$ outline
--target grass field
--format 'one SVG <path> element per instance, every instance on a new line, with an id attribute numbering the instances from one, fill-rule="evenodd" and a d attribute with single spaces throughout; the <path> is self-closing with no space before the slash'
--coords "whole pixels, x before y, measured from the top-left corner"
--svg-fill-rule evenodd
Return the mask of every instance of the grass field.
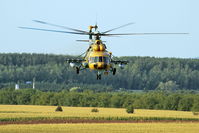
<path id="1" fill-rule="evenodd" d="M 128 123 L 124 124 L 118 123 L 106 123 L 102 124 L 49 124 L 23 125 L 8 125 L 0 126 L 0 132 L 3 133 L 52 133 L 56 133 L 54 132 L 61 133 L 198 133 L 199 131 L 199 124 L 189 123 Z"/>

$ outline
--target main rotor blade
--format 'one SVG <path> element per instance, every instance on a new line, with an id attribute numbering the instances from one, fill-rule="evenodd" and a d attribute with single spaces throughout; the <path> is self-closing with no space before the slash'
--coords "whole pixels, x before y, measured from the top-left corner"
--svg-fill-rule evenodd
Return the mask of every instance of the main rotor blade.
<path id="1" fill-rule="evenodd" d="M 81 30 L 68 27 L 54 24 L 42 21 L 36 20 L 32 20 L 35 22 L 48 25 L 57 27 L 69 30 L 72 30 L 78 32 L 87 33 L 89 32 Z"/>
<path id="2" fill-rule="evenodd" d="M 132 22 L 127 24 L 111 29 L 103 32 L 101 33 L 105 33 L 104 34 L 112 31 L 120 28 L 125 27 L 129 25 L 136 24 Z"/>
<path id="3" fill-rule="evenodd" d="M 121 33 L 117 34 L 102 34 L 104 33 L 100 34 L 100 36 L 113 36 L 117 35 L 115 36 L 120 35 L 164 35 L 167 34 L 165 35 L 176 34 L 190 34 L 188 33 L 123 33 L 119 34 Z"/>
<path id="4" fill-rule="evenodd" d="M 44 31 L 54 32 L 65 33 L 74 34 L 85 35 L 89 35 L 86 33 L 73 32 L 63 31 L 56 30 L 44 29 L 37 28 L 25 27 L 20 27 L 18 28 L 25 29 L 35 30 Z"/>
<path id="5" fill-rule="evenodd" d="M 75 41 L 84 42 L 89 42 L 91 40 L 77 40 Z"/>

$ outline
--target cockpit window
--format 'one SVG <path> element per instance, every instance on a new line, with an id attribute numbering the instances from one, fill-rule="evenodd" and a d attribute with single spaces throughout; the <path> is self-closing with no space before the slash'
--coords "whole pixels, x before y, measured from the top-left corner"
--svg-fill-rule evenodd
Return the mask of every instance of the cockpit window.
<path id="1" fill-rule="evenodd" d="M 90 57 L 89 63 L 90 61 L 90 63 L 101 62 L 109 63 L 109 58 L 107 57 L 101 56 L 98 56 L 94 57 Z"/>
<path id="2" fill-rule="evenodd" d="M 101 56 L 99 57 L 97 58 L 99 58 L 99 62 L 103 62 L 103 57 Z"/>
<path id="3" fill-rule="evenodd" d="M 104 61 L 105 63 L 109 63 L 109 58 L 108 57 L 104 57 Z"/>

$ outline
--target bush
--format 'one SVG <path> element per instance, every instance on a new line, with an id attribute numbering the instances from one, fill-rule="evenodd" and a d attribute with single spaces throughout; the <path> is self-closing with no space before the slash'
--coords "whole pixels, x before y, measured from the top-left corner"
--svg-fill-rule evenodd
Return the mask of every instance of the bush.
<path id="1" fill-rule="evenodd" d="M 63 110 L 61 106 L 58 106 L 55 111 L 58 112 L 58 111 L 60 112 L 64 111 Z"/>
<path id="2" fill-rule="evenodd" d="M 194 112 L 199 112 L 199 102 L 195 102 L 193 105 L 192 110 Z"/>
<path id="3" fill-rule="evenodd" d="M 96 108 L 94 108 L 90 111 L 93 112 L 98 112 L 100 111 Z"/>
<path id="4" fill-rule="evenodd" d="M 193 115 L 199 115 L 199 113 L 197 112 L 193 112 Z"/>
<path id="5" fill-rule="evenodd" d="M 131 105 L 127 107 L 126 110 L 127 113 L 134 113 L 134 107 Z"/>

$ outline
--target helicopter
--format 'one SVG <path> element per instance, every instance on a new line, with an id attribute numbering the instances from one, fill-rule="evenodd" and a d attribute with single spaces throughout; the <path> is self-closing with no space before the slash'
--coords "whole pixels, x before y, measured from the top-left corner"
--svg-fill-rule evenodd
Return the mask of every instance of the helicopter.
<path id="1" fill-rule="evenodd" d="M 115 36 L 132 35 L 146 35 L 167 34 L 189 34 L 187 33 L 109 33 L 120 28 L 122 28 L 133 24 L 135 23 L 128 23 L 115 28 L 110 29 L 103 32 L 98 31 L 98 26 L 96 23 L 93 27 L 92 25 L 88 27 L 88 31 L 79 29 L 72 28 L 64 26 L 54 24 L 38 20 L 33 20 L 33 21 L 41 24 L 48 25 L 68 30 L 67 31 L 63 30 L 41 29 L 43 28 L 21 27 L 18 28 L 26 29 L 44 31 L 54 32 L 71 34 L 82 35 L 88 35 L 89 39 L 87 40 L 76 40 L 79 41 L 84 42 L 88 42 L 89 46 L 87 50 L 82 54 L 78 57 L 82 57 L 79 59 L 66 59 L 66 60 L 70 65 L 71 67 L 75 69 L 77 74 L 81 71 L 85 69 L 89 69 L 96 72 L 97 80 L 101 80 L 102 74 L 107 75 L 111 72 L 114 76 L 116 73 L 116 65 L 117 65 L 122 69 L 130 62 L 126 60 L 114 60 L 113 57 L 112 52 L 108 51 L 104 40 L 103 42 L 101 39 L 102 36 L 107 37 Z"/>

